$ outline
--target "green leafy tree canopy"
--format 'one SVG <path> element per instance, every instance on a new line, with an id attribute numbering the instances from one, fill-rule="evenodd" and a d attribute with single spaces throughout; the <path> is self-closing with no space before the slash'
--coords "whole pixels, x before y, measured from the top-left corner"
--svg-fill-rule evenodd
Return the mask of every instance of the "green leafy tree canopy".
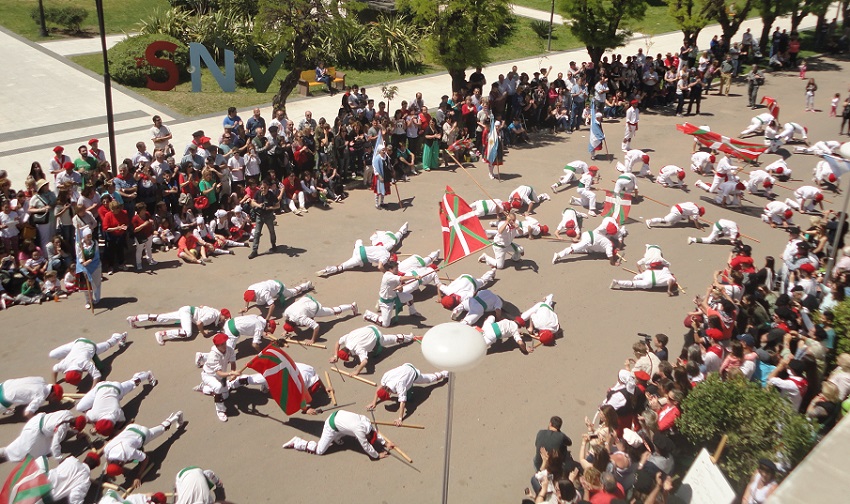
<path id="1" fill-rule="evenodd" d="M 624 45 L 631 35 L 630 30 L 620 29 L 621 22 L 626 19 L 640 20 L 644 17 L 647 7 L 647 0 L 559 0 L 558 7 L 571 21 L 570 30 L 576 38 L 585 44 L 590 57 L 594 64 L 598 64 L 606 50 L 616 48 Z"/>

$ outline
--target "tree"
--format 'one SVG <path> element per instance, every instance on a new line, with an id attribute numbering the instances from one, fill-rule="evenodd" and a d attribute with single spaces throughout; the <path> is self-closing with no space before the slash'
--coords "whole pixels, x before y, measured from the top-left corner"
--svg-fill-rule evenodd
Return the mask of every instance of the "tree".
<path id="1" fill-rule="evenodd" d="M 465 87 L 466 68 L 483 66 L 489 62 L 488 50 L 492 42 L 502 36 L 504 27 L 512 17 L 508 0 L 398 0 L 398 7 L 410 10 L 416 22 L 431 27 L 431 34 L 426 38 L 425 45 L 426 50 L 433 60 L 446 68 L 452 79 L 452 89 L 456 91 Z"/>
<path id="2" fill-rule="evenodd" d="M 758 0 L 758 9 L 763 22 L 762 30 L 759 42 L 759 48 L 762 54 L 766 54 L 768 43 L 770 41 L 771 29 L 773 24 L 777 18 L 791 12 L 794 7 L 795 0 Z"/>
<path id="3" fill-rule="evenodd" d="M 260 0 L 259 12 L 256 22 L 269 30 L 275 30 L 282 34 L 280 41 L 280 49 L 289 51 L 291 64 L 290 72 L 280 81 L 279 89 L 272 102 L 274 107 L 284 109 L 288 95 L 295 89 L 302 71 L 313 68 L 318 51 L 316 47 L 317 37 L 332 21 L 344 14 L 344 7 L 357 7 L 356 2 L 341 0 L 328 1 L 324 0 Z"/>
<path id="4" fill-rule="evenodd" d="M 709 22 L 705 15 L 707 4 L 701 0 L 667 0 L 670 16 L 674 18 L 678 27 L 684 34 L 685 38 L 689 39 L 698 35 L 700 32 Z"/>
<path id="5" fill-rule="evenodd" d="M 732 38 L 737 32 L 742 22 L 746 20 L 751 10 L 755 4 L 756 0 L 707 0 L 705 15 L 710 20 L 715 20 L 721 25 L 723 36 L 726 41 L 731 42 Z"/>
<path id="6" fill-rule="evenodd" d="M 783 398 L 774 390 L 767 390 L 741 377 L 723 382 L 715 372 L 693 389 L 682 403 L 682 415 L 675 423 L 680 432 L 698 449 L 705 447 L 712 451 L 724 434 L 729 435 L 725 454 L 720 463 L 721 470 L 742 489 L 755 469 L 759 458 L 763 457 L 774 459 L 780 452 L 784 464 L 792 470 L 814 446 L 816 439 L 815 428 L 805 417 L 794 410 L 789 401 Z"/>
<path id="7" fill-rule="evenodd" d="M 631 31 L 619 28 L 622 20 L 629 19 L 639 20 L 644 17 L 647 6 L 647 0 L 559 0 L 559 8 L 572 22 L 569 29 L 577 39 L 585 44 L 589 55 L 594 65 L 598 65 L 605 51 L 624 45 L 631 35 Z"/>

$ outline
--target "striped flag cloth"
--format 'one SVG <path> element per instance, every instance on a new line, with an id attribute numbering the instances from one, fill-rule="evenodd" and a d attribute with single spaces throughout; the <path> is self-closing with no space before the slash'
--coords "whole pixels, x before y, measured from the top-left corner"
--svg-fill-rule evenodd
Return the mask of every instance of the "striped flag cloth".
<path id="1" fill-rule="evenodd" d="M 47 502 L 53 502 L 50 498 L 52 487 L 45 472 L 40 468 L 33 457 L 29 455 L 12 470 L 0 492 L 0 504 L 41 504 Z"/>
<path id="2" fill-rule="evenodd" d="M 850 161 L 837 157 L 830 155 L 823 155 L 822 157 L 831 169 L 835 176 L 839 178 L 843 175 L 850 171 Z"/>
<path id="3" fill-rule="evenodd" d="M 695 126 L 688 123 L 677 124 L 676 128 L 686 134 L 691 136 L 702 145 L 729 155 L 735 157 L 751 161 L 755 161 L 769 146 L 747 142 L 740 140 L 731 138 L 711 131 L 705 128 Z"/>
<path id="4" fill-rule="evenodd" d="M 632 197 L 630 194 L 620 193 L 616 193 L 606 190 L 606 194 L 604 206 L 602 212 L 602 217 L 614 217 L 620 225 L 625 224 L 630 210 Z"/>
<path id="5" fill-rule="evenodd" d="M 780 108 L 777 101 L 773 98 L 768 96 L 763 96 L 760 103 L 762 104 L 766 103 L 769 111 L 774 118 L 778 120 L 779 116 Z"/>
<path id="6" fill-rule="evenodd" d="M 263 375 L 267 382 L 270 395 L 287 415 L 291 415 L 307 407 L 312 398 L 293 360 L 280 348 L 271 343 L 259 353 L 246 366 Z"/>
<path id="7" fill-rule="evenodd" d="M 488 163 L 492 165 L 495 163 L 498 153 L 499 139 L 498 134 L 496 130 L 495 123 L 495 119 L 491 116 L 490 126 L 487 141 L 487 159 Z"/>
<path id="8" fill-rule="evenodd" d="M 455 261 L 480 250 L 491 244 L 475 212 L 463 199 L 456 195 L 451 187 L 446 186 L 445 193 L 440 204 L 440 217 L 443 235 L 444 249 L 443 255 L 447 264 Z"/>
<path id="9" fill-rule="evenodd" d="M 596 151 L 598 151 L 602 149 L 603 142 L 605 138 L 603 131 L 599 122 L 596 117 L 595 103 L 592 99 L 590 113 L 591 123 L 588 148 L 588 152 L 592 154 Z"/>

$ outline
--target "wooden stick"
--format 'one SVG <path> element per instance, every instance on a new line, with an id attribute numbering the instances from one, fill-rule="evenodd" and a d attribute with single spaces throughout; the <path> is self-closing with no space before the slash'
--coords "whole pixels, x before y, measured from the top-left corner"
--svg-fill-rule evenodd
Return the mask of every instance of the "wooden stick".
<path id="1" fill-rule="evenodd" d="M 381 435 L 384 439 L 388 443 L 393 445 L 393 450 L 397 451 L 407 462 L 412 464 L 413 460 L 402 450 L 394 443 L 382 433 L 381 434 Z"/>
<path id="2" fill-rule="evenodd" d="M 402 424 L 397 426 L 392 422 L 376 421 L 372 421 L 376 425 L 389 426 L 393 426 L 406 428 L 419 429 L 425 429 L 425 427 L 420 425 L 410 424 Z"/>
<path id="3" fill-rule="evenodd" d="M 361 377 L 339 369 L 338 368 L 334 368 L 335 371 L 342 375 L 347 376 L 354 379 L 370 385 L 376 388 L 377 384 L 374 382 Z"/>
<path id="4" fill-rule="evenodd" d="M 326 345 L 309 342 L 303 342 L 299 340 L 298 340 L 283 338 L 284 341 L 288 343 L 293 343 L 298 344 L 302 346 L 306 346 L 323 349 L 327 349 Z"/>
<path id="5" fill-rule="evenodd" d="M 83 397 L 84 397 L 85 394 L 81 393 L 63 393 L 63 398 L 79 399 Z"/>
<path id="6" fill-rule="evenodd" d="M 671 206 L 658 200 L 652 199 L 654 198 L 649 197 L 644 194 L 642 194 L 642 196 L 643 198 L 656 203 L 663 206 L 667 207 Z"/>
<path id="7" fill-rule="evenodd" d="M 739 236 L 746 238 L 757 243 L 762 243 L 757 239 L 748 235 L 738 232 Z M 714 225 L 714 222 L 709 221 L 698 217 L 697 220 L 707 224 L 709 227 Z"/>
<path id="8" fill-rule="evenodd" d="M 90 310 L 93 315 L 94 313 L 94 299 L 93 288 L 90 280 L 88 275 L 84 273 L 84 277 L 85 277 L 89 295 L 90 303 Z"/>
<path id="9" fill-rule="evenodd" d="M 714 453 L 711 457 L 712 463 L 716 464 L 725 448 L 728 438 L 728 437 L 725 433 L 721 439 Z"/>
<path id="10" fill-rule="evenodd" d="M 621 267 L 623 270 L 633 274 L 634 275 L 638 275 L 639 273 L 635 271 L 628 269 L 624 267 Z"/>
<path id="11" fill-rule="evenodd" d="M 136 479 L 140 481 L 142 481 L 147 474 L 154 468 L 154 464 L 149 464 L 142 473 L 138 475 Z M 131 488 L 124 491 L 122 498 L 125 499 L 135 490 Z"/>
<path id="12" fill-rule="evenodd" d="M 398 199 L 399 207 L 403 209 L 404 208 L 398 187 L 397 183 L 394 181 L 392 185 L 395 186 L 396 192 Z"/>
<path id="13" fill-rule="evenodd" d="M 542 345 L 543 345 L 543 343 L 542 341 L 538 341 L 533 345 L 533 349 L 535 349 Z"/>
<path id="14" fill-rule="evenodd" d="M 118 491 L 123 493 L 127 491 L 123 488 L 115 484 L 108 482 L 104 482 L 101 484 L 102 488 L 110 490 Z"/>
<path id="15" fill-rule="evenodd" d="M 327 371 L 324 371 L 325 379 L 326 377 L 327 385 L 326 390 L 330 396 L 332 400 L 333 405 L 337 407 L 337 402 L 332 384 L 331 380 Z"/>

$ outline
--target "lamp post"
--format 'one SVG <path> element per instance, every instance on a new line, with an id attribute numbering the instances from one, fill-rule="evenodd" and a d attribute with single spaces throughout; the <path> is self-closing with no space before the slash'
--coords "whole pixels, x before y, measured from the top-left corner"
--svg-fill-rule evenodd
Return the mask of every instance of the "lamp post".
<path id="1" fill-rule="evenodd" d="M 40 37 L 48 37 L 48 33 L 46 25 L 45 15 L 43 3 L 43 0 L 38 0 L 39 17 L 40 25 Z"/>
<path id="2" fill-rule="evenodd" d="M 117 161 L 115 139 L 114 114 L 113 109 L 111 85 L 111 81 L 108 62 L 106 38 L 103 5 L 102 0 L 95 0 L 98 19 L 104 70 L 103 71 L 104 90 L 105 94 L 108 135 L 110 157 L 110 161 L 113 175 L 117 175 Z"/>
<path id="3" fill-rule="evenodd" d="M 450 371 L 448 384 L 446 430 L 444 457 L 442 499 L 443 504 L 448 504 L 448 493 L 453 414 L 453 401 L 455 376 L 456 372 L 467 370 L 478 364 L 485 355 L 487 349 L 481 334 L 475 329 L 467 325 L 455 322 L 450 322 L 437 325 L 429 330 L 423 337 L 421 348 L 423 355 L 428 362 L 438 368 Z"/>
<path id="4" fill-rule="evenodd" d="M 550 17 L 550 23 L 548 35 L 547 47 L 547 51 L 551 51 L 551 44 L 554 20 L 555 0 L 552 0 L 551 6 Z"/>
<path id="5" fill-rule="evenodd" d="M 850 202 L 850 189 L 847 189 L 845 195 L 842 211 L 840 215 L 838 226 L 836 230 L 832 245 L 832 253 L 829 258 L 826 269 L 826 278 L 830 277 L 833 268 L 839 251 L 838 246 L 843 237 L 845 224 L 847 220 L 847 209 Z M 846 160 L 850 160 L 850 142 L 846 142 L 840 146 L 838 153 Z M 835 183 L 840 185 L 841 178 Z"/>

